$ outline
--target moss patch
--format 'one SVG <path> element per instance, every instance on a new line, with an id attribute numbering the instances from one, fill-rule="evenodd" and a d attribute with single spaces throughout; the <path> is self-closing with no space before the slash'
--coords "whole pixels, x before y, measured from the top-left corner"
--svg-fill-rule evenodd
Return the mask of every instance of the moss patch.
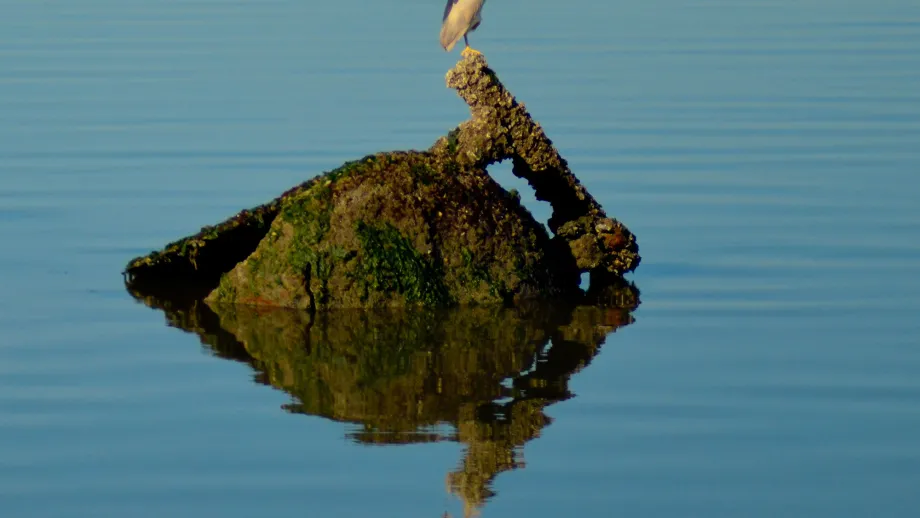
<path id="1" fill-rule="evenodd" d="M 411 241 L 399 233 L 397 229 L 390 224 L 372 225 L 360 220 L 356 226 L 356 233 L 361 246 L 362 259 L 355 271 L 355 278 L 364 281 L 367 293 L 371 291 L 403 295 L 408 303 L 420 303 L 433 306 L 442 306 L 450 304 L 453 300 L 444 282 L 443 268 L 424 256 L 416 250 Z"/>

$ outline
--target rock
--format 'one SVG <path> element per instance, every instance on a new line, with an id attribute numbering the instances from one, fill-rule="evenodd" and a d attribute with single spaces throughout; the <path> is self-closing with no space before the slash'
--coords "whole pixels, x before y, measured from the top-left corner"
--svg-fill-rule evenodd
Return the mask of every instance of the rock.
<path id="1" fill-rule="evenodd" d="M 543 226 L 481 168 L 457 166 L 449 157 L 423 152 L 395 152 L 371 156 L 326 175 L 323 180 L 285 199 L 265 236 L 252 254 L 222 278 L 218 287 L 208 297 L 207 302 L 257 304 L 314 309 L 413 305 L 499 304 L 527 298 L 566 297 L 577 287 L 579 271 L 566 250 L 554 248 Z"/>
<path id="2" fill-rule="evenodd" d="M 196 298 L 219 302 L 293 307 L 307 309 L 416 305 L 437 306 L 519 302 L 526 299 L 577 298 L 584 295 L 579 288 L 580 273 L 590 272 L 595 300 L 609 299 L 603 287 L 621 287 L 624 274 L 635 269 L 640 260 L 635 236 L 618 221 L 609 217 L 576 178 L 543 131 L 500 82 L 481 55 L 467 54 L 447 76 L 447 81 L 469 105 L 473 117 L 436 142 L 429 150 L 383 153 L 352 162 L 294 188 L 266 204 L 238 214 L 224 222 L 166 246 L 165 250 L 132 260 L 124 271 L 129 289 L 156 293 L 179 289 Z M 549 201 L 554 211 L 548 223 L 552 238 L 519 202 L 519 196 L 507 192 L 488 175 L 486 167 L 501 160 L 512 160 L 514 174 L 527 180 L 540 200 Z"/>

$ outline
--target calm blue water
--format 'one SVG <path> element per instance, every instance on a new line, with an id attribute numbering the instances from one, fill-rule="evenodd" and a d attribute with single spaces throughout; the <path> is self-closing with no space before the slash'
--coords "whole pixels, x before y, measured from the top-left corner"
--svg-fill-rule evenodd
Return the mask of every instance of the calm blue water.
<path id="1" fill-rule="evenodd" d="M 633 324 L 615 330 L 584 370 L 565 376 L 569 400 L 542 399 L 549 422 L 513 452 L 519 467 L 496 476 L 482 516 L 916 516 L 920 511 L 920 78 L 920 4 L 913 0 L 762 0 L 746 2 L 657 0 L 626 2 L 491 0 L 471 41 L 540 122 L 591 192 L 638 236 L 644 262 L 632 278 L 643 293 Z M 446 55 L 437 44 L 442 1 L 126 0 L 0 0 L 0 515 L 5 517 L 266 515 L 419 516 L 463 515 L 463 501 L 444 486 L 466 454 L 464 423 L 477 422 L 466 411 L 424 429 L 442 442 L 384 446 L 360 443 L 361 419 L 338 421 L 283 410 L 298 398 L 264 384 L 258 366 L 223 359 L 198 336 L 164 324 L 164 313 L 137 303 L 123 288 L 120 272 L 129 259 L 273 197 L 293 184 L 373 151 L 426 147 L 469 114 L 442 79 L 459 55 Z M 501 166 L 493 174 L 522 192 L 539 220 L 549 213 Z M 345 362 L 333 348 L 310 376 Z M 359 385 L 385 399 L 396 384 Z M 271 382 L 286 384 L 282 361 Z"/>

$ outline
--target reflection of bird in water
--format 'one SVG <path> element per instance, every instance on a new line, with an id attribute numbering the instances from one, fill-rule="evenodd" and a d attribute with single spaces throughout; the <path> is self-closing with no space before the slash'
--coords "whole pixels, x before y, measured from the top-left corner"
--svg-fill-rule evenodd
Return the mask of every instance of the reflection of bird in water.
<path id="1" fill-rule="evenodd" d="M 464 53 L 468 52 L 479 53 L 469 46 L 467 34 L 477 29 L 481 22 L 481 13 L 485 0 L 447 0 L 442 23 L 442 28 L 440 34 L 440 44 L 449 53 L 462 36 L 466 45 Z"/>

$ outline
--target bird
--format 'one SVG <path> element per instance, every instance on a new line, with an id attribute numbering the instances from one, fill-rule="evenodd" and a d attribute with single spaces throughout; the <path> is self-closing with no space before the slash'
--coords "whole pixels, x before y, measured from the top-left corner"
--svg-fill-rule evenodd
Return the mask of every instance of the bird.
<path id="1" fill-rule="evenodd" d="M 469 46 L 467 34 L 477 29 L 481 22 L 481 11 L 486 0 L 447 0 L 442 22 L 442 26 L 440 34 L 440 45 L 449 53 L 462 36 L 466 45 L 463 54 L 468 52 L 478 54 L 479 52 Z"/>

